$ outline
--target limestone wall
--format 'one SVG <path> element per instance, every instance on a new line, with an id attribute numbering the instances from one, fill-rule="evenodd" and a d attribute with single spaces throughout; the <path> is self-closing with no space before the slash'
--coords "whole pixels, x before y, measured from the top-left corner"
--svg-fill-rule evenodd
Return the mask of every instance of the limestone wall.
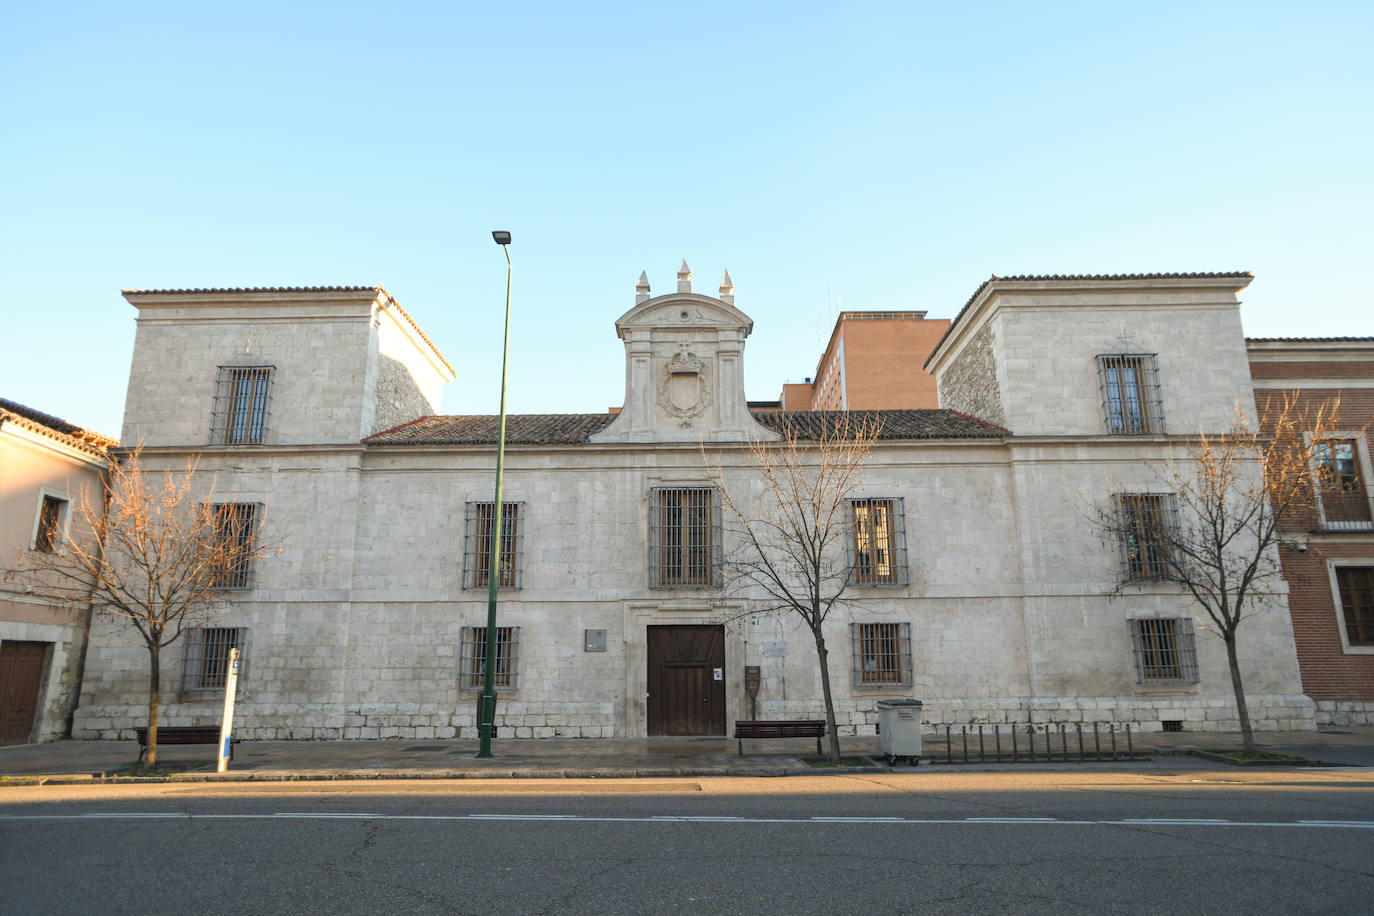
<path id="1" fill-rule="evenodd" d="M 872 730 L 875 698 L 910 694 L 925 699 L 930 722 L 1112 719 L 1157 728 L 1161 719 L 1219 723 L 1234 714 L 1221 644 L 1199 632 L 1200 685 L 1143 688 L 1134 684 L 1127 618 L 1144 614 L 1193 615 L 1189 598 L 1164 587 L 1125 600 L 1108 595 L 1117 573 L 1117 549 L 1090 534 L 1079 512 L 1086 501 L 1109 492 L 1110 457 L 1042 452 L 1024 454 L 997 443 L 883 444 L 869 464 L 859 495 L 901 498 L 905 510 L 910 584 L 852 590 L 853 604 L 835 609 L 827 634 L 836 705 L 847 733 Z M 214 622 L 248 629 L 238 720 L 243 737 L 447 737 L 472 734 L 476 692 L 457 687 L 462 627 L 485 624 L 486 592 L 462 590 L 464 504 L 491 499 L 490 450 L 392 448 L 322 454 L 312 449 L 233 472 L 233 495 L 265 499 L 272 521 L 286 523 L 285 551 L 260 565 L 256 589 L 233 601 Z M 506 462 L 506 498 L 524 503 L 524 589 L 500 592 L 499 625 L 520 627 L 519 688 L 500 692 L 498 725 L 522 736 L 631 736 L 645 734 L 646 626 L 719 622 L 726 626 L 726 695 L 729 721 L 750 714 L 742 680 L 745 665 L 761 666 L 760 717 L 818 716 L 822 711 L 811 635 L 787 616 L 739 617 L 759 595 L 731 590 L 658 590 L 648 582 L 648 491 L 658 482 L 707 484 L 698 448 L 581 446 L 511 449 Z M 97 628 L 77 728 L 82 736 L 126 734 L 142 718 L 147 665 L 141 652 Z M 1284 727 L 1311 718 L 1311 704 L 1301 697 L 1283 613 L 1256 620 L 1242 649 L 1261 727 Z M 874 691 L 853 685 L 850 622 L 910 622 L 914 686 Z M 169 693 L 164 722 L 214 722 L 218 697 Z M 741 452 L 723 453 L 727 477 L 750 490 Z M 607 630 L 607 652 L 584 652 L 585 629 Z M 165 683 L 175 684 L 181 656 L 173 650 L 165 660 Z"/>

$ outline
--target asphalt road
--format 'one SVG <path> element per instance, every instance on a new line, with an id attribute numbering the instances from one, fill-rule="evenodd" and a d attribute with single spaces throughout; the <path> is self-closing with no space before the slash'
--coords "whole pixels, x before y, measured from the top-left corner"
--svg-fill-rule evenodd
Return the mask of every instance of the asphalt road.
<path id="1" fill-rule="evenodd" d="M 1190 772 L 1175 773 L 932 773 L 792 779 L 494 781 L 0 788 L 0 911 L 7 913 L 183 912 L 206 913 L 580 913 L 1039 912 L 1146 913 L 1369 912 L 1374 888 L 1374 776 L 1351 772 Z"/>

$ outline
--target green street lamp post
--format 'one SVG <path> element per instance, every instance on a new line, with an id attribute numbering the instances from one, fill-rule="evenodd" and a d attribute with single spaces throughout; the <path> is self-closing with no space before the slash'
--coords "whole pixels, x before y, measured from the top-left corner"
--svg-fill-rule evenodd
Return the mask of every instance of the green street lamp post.
<path id="1" fill-rule="evenodd" d="M 502 537 L 502 494 L 506 415 L 505 400 L 509 335 L 512 265 L 509 254 L 510 231 L 492 231 L 493 240 L 501 246 L 506 258 L 508 267 L 502 366 L 495 490 L 492 514 L 491 549 L 488 568 L 489 590 L 487 623 L 485 633 L 484 678 L 483 691 L 481 696 L 479 729 L 480 743 L 477 758 L 492 758 L 491 743 L 494 729 L 495 695 L 495 670 L 497 666 L 497 646 L 496 617 L 498 585 L 500 580 L 500 548 Z"/>

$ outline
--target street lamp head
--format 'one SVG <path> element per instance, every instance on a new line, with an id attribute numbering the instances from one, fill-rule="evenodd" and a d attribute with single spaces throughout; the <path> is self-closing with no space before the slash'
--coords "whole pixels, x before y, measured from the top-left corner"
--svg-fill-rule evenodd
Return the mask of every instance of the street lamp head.
<path id="1" fill-rule="evenodd" d="M 511 242 L 511 234 L 509 231 L 497 230 L 492 232 L 493 238 L 498 245 L 505 246 L 509 245 Z"/>

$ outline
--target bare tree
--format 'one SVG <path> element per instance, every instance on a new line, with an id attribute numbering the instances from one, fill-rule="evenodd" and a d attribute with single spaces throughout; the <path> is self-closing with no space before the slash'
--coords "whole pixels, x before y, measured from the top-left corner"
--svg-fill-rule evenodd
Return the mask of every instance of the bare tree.
<path id="1" fill-rule="evenodd" d="M 1120 595 L 1146 579 L 1179 582 L 1206 612 L 1212 630 L 1225 644 L 1245 753 L 1254 753 L 1255 745 L 1237 652 L 1239 625 L 1269 604 L 1282 578 L 1277 549 L 1280 534 L 1313 511 L 1315 459 L 1329 434 L 1338 405 L 1335 401 L 1304 410 L 1291 394 L 1265 405 L 1263 428 L 1253 427 L 1239 404 L 1233 424 L 1221 435 L 1201 434 L 1189 441 L 1185 455 L 1168 457 L 1155 468 L 1164 493 L 1116 495 L 1111 505 L 1097 504 L 1092 513 L 1099 533 L 1122 548 L 1123 576 L 1112 592 Z"/>
<path id="2" fill-rule="evenodd" d="M 763 596 L 748 613 L 791 612 L 805 623 L 815 643 L 824 698 L 830 759 L 837 764 L 841 759 L 824 628 L 828 615 L 842 600 L 850 578 L 845 548 L 852 526 L 847 504 L 860 482 L 862 469 L 882 428 L 876 417 L 866 414 L 812 415 L 822 426 L 817 438 L 806 438 L 795 425 L 784 422 L 777 442 L 753 441 L 748 445 L 754 472 L 733 483 L 719 464 L 707 464 L 733 521 L 727 527 L 735 544 L 723 560 L 729 586 Z"/>
<path id="3" fill-rule="evenodd" d="M 78 534 L 47 550 L 22 551 L 16 568 L 5 571 L 4 577 L 53 602 L 86 608 L 133 629 L 149 654 L 148 739 L 146 766 L 156 767 L 161 652 L 189 631 L 203 624 L 226 599 L 227 590 L 245 585 L 254 561 L 277 550 L 263 539 L 263 511 L 255 504 L 216 502 L 213 483 L 197 477 L 197 459 L 190 459 L 183 471 L 144 472 L 138 449 L 116 457 L 105 477 L 102 493 L 83 492 L 73 505 L 72 526 Z"/>

